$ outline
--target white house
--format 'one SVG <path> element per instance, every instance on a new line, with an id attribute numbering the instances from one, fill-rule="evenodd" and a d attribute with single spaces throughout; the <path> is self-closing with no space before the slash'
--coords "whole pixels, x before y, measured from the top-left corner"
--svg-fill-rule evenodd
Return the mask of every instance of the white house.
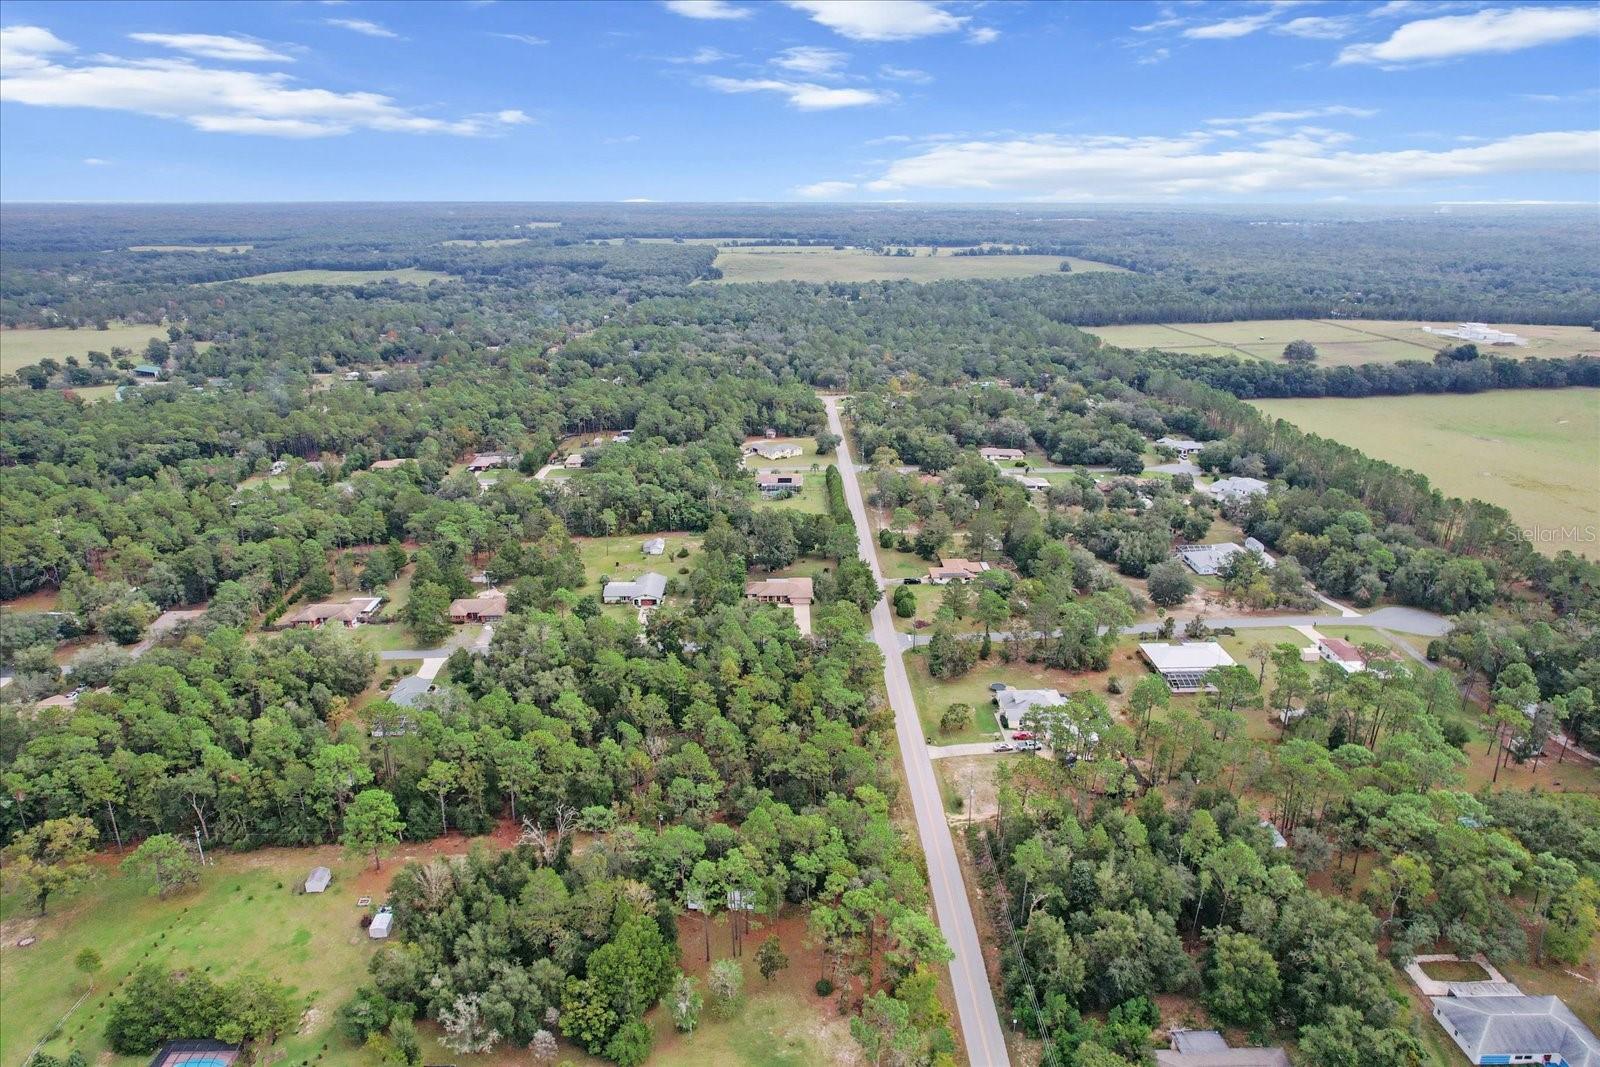
<path id="1" fill-rule="evenodd" d="M 1246 551 L 1254 551 L 1260 553 L 1263 567 L 1272 568 L 1276 562 L 1263 551 L 1259 542 L 1252 538 L 1247 540 L 1245 548 L 1232 542 L 1204 545 L 1180 546 L 1177 550 L 1178 557 L 1196 574 L 1205 576 L 1214 575 L 1220 572 L 1235 554 Z"/>
<path id="2" fill-rule="evenodd" d="M 1515 333 L 1501 330 L 1480 322 L 1462 322 L 1454 328 L 1435 328 L 1424 325 L 1423 330 L 1435 335 L 1472 342 L 1506 345 L 1525 345 L 1527 340 Z"/>
<path id="3" fill-rule="evenodd" d="M 1064 706 L 1069 701 L 1056 689 L 1019 689 L 1008 687 L 995 693 L 994 699 L 1000 714 L 1004 715 L 1013 728 L 1019 727 L 1023 717 L 1032 707 L 1046 708 Z"/>
<path id="4" fill-rule="evenodd" d="M 658 606 L 664 597 L 667 581 L 666 577 L 654 572 L 648 572 L 637 579 L 630 581 L 615 581 L 605 583 L 602 593 L 602 601 L 607 604 L 628 603 L 637 606 Z"/>
<path id="5" fill-rule="evenodd" d="M 1013 470 L 1003 472 L 1004 476 L 1008 477 L 1017 482 L 1030 492 L 1043 492 L 1048 490 L 1050 486 L 1048 480 L 1042 477 L 1025 475 Z"/>
<path id="6" fill-rule="evenodd" d="M 1365 658 L 1357 647 L 1344 639 L 1319 636 L 1316 641 L 1316 647 L 1320 660 L 1340 666 L 1348 675 L 1364 671 L 1366 664 Z"/>
<path id="7" fill-rule="evenodd" d="M 968 582 L 991 569 L 991 565 L 987 562 L 953 558 L 941 560 L 938 566 L 929 568 L 927 581 L 931 584 L 939 585 Z"/>
<path id="8" fill-rule="evenodd" d="M 1203 443 L 1189 439 L 1179 439 L 1168 436 L 1164 436 L 1156 441 L 1156 445 L 1172 450 L 1181 458 L 1186 459 L 1200 452 L 1205 447 Z"/>
<path id="9" fill-rule="evenodd" d="M 1203 680 L 1206 673 L 1216 667 L 1232 666 L 1235 662 L 1217 642 L 1201 641 L 1176 645 L 1161 643 L 1140 643 L 1139 648 L 1140 655 L 1167 683 L 1172 691 L 1180 693 L 1195 692 L 1207 687 Z"/>
<path id="10" fill-rule="evenodd" d="M 797 457 L 803 454 L 803 450 L 800 446 L 790 443 L 763 441 L 748 447 L 747 452 L 761 457 L 767 460 L 777 460 Z"/>
<path id="11" fill-rule="evenodd" d="M 982 447 L 979 451 L 980 457 L 995 462 L 1014 461 L 1023 459 L 1026 455 L 1020 448 Z"/>
<path id="12" fill-rule="evenodd" d="M 1260 479 L 1236 476 L 1217 480 L 1201 490 L 1222 501 L 1235 502 L 1266 494 L 1269 489 L 1268 483 Z"/>
<path id="13" fill-rule="evenodd" d="M 1449 996 L 1432 998 L 1433 1015 L 1472 1064 L 1542 1064 L 1557 1067 L 1597 1067 L 1600 1063 L 1600 1040 L 1555 996 Z"/>

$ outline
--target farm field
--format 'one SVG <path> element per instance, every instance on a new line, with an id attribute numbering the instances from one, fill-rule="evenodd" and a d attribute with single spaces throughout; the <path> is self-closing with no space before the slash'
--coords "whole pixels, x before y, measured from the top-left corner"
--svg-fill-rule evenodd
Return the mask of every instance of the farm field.
<path id="1" fill-rule="evenodd" d="M 252 250 L 254 246 L 250 244 L 236 244 L 232 245 L 150 245 L 130 246 L 127 251 L 136 252 L 169 253 L 213 253 L 236 254 L 244 253 Z"/>
<path id="2" fill-rule="evenodd" d="M 62 362 L 71 355 L 83 359 L 91 350 L 107 353 L 114 347 L 122 347 L 140 354 L 152 338 L 167 338 L 165 327 L 151 325 L 114 323 L 107 330 L 58 328 L 48 329 L 0 329 L 0 373 L 11 374 L 22 367 L 32 365 L 46 357 Z"/>
<path id="3" fill-rule="evenodd" d="M 1200 355 L 1230 355 L 1281 362 L 1283 346 L 1299 338 L 1310 342 L 1318 348 L 1317 366 L 1345 366 L 1411 360 L 1429 361 L 1438 350 L 1455 340 L 1427 333 L 1422 327 L 1449 328 L 1455 323 L 1385 320 L 1338 320 L 1294 319 L 1203 323 L 1186 323 L 1089 327 L 1085 330 L 1118 347 L 1162 349 Z M 1525 346 L 1483 346 L 1488 352 L 1513 358 L 1560 357 L 1600 351 L 1600 334 L 1588 327 L 1496 324 L 1529 340 Z"/>
<path id="4" fill-rule="evenodd" d="M 1600 460 L 1600 388 L 1494 391 L 1468 395 L 1272 400 L 1254 402 L 1268 416 L 1286 419 L 1300 428 L 1357 447 L 1368 454 L 1423 473 L 1443 492 L 1497 504 L 1508 509 L 1540 551 L 1552 554 L 1564 548 L 1595 557 L 1600 536 L 1600 497 L 1594 493 L 1594 473 Z"/>
<path id="5" fill-rule="evenodd" d="M 421 270 L 414 268 L 401 268 L 392 270 L 302 270 L 273 272 L 209 284 L 226 284 L 233 282 L 257 285 L 355 285 L 375 283 L 392 280 L 400 283 L 422 285 L 451 279 L 451 275 L 441 272 Z"/>
<path id="6" fill-rule="evenodd" d="M 848 248 L 745 245 L 721 248 L 714 265 L 723 272 L 722 283 L 793 281 L 820 283 L 886 280 L 935 281 L 953 279 L 989 279 L 1022 277 L 1056 273 L 1065 257 L 1075 272 L 1119 271 L 1123 268 L 1066 257 L 1025 255 L 983 256 L 928 255 L 924 252 L 909 257 L 881 256 L 861 248 Z"/>

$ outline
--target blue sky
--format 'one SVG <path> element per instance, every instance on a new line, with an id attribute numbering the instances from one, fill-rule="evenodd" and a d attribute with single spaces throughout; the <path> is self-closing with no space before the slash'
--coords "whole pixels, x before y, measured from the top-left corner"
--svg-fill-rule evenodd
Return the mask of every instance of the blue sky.
<path id="1" fill-rule="evenodd" d="M 1338 202 L 1600 201 L 1600 4 L 1432 2 L 935 3 L 930 0 L 639 0 L 629 3 L 79 3 L 7 0 L 0 43 L 0 195 L 9 200 L 692 200 Z"/>

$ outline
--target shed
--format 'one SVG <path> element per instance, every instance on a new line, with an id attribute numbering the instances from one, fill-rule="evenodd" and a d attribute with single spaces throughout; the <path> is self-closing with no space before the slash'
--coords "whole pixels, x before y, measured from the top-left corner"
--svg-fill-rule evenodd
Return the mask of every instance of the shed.
<path id="1" fill-rule="evenodd" d="M 391 929 L 393 914 L 391 909 L 386 904 L 374 915 L 368 929 L 369 939 L 385 939 L 389 937 Z"/>
<path id="2" fill-rule="evenodd" d="M 323 866 L 319 866 L 312 869 L 304 884 L 305 893 L 321 893 L 325 891 L 330 883 L 332 875 L 330 868 Z"/>

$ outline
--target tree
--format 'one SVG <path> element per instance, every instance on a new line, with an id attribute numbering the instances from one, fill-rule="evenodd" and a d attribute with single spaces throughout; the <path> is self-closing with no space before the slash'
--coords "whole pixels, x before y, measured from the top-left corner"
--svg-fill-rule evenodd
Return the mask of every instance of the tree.
<path id="1" fill-rule="evenodd" d="M 770 982 L 775 975 L 789 966 L 789 959 L 782 949 L 779 939 L 774 935 L 764 940 L 757 949 L 756 960 L 763 979 Z"/>
<path id="2" fill-rule="evenodd" d="M 978 650 L 973 642 L 964 640 L 951 633 L 947 627 L 940 623 L 935 625 L 934 632 L 927 647 L 928 667 L 931 676 L 944 680 L 960 677 L 968 672 L 976 662 Z"/>
<path id="3" fill-rule="evenodd" d="M 1175 559 L 1168 559 L 1150 568 L 1147 577 L 1150 600 L 1160 606 L 1170 608 L 1182 603 L 1193 593 L 1194 585 L 1186 565 Z"/>
<path id="4" fill-rule="evenodd" d="M 145 840 L 136 851 L 123 862 L 122 869 L 150 879 L 154 890 L 164 898 L 174 891 L 200 881 L 200 869 L 196 859 L 182 841 L 170 834 L 155 834 Z"/>
<path id="5" fill-rule="evenodd" d="M 1229 1025 L 1251 1030 L 1263 1028 L 1270 1022 L 1281 990 L 1278 967 L 1274 958 L 1255 938 L 1243 933 L 1222 932 L 1217 935 L 1210 950 L 1206 972 L 1205 1003 L 1212 1016 Z"/>
<path id="6" fill-rule="evenodd" d="M 669 995 L 669 1010 L 676 1029 L 681 1032 L 692 1033 L 697 1028 L 703 1005 L 703 998 L 694 979 L 680 972 L 675 977 Z"/>
<path id="7" fill-rule="evenodd" d="M 453 1002 L 440 1009 L 438 1019 L 443 1035 L 439 1042 L 452 1051 L 464 1054 L 480 1054 L 490 1052 L 500 1042 L 502 1035 L 484 1016 L 481 996 L 463 994 L 457 996 Z"/>
<path id="8" fill-rule="evenodd" d="M 895 587 L 892 599 L 893 610 L 898 618 L 911 618 L 916 614 L 917 606 L 917 599 L 910 586 L 900 585 Z"/>
<path id="9" fill-rule="evenodd" d="M 399 841 L 404 828 L 398 806 L 390 793 L 383 789 L 371 788 L 358 793 L 345 811 L 341 842 L 351 853 L 370 854 L 374 861 L 374 870 L 381 870 L 381 856 L 386 849 Z"/>
<path id="10" fill-rule="evenodd" d="M 1293 340 L 1285 348 L 1283 354 L 1285 360 L 1292 363 L 1309 363 L 1315 360 L 1318 354 L 1314 345 L 1304 340 Z"/>
<path id="11" fill-rule="evenodd" d="M 448 614 L 451 599 L 447 590 L 440 584 L 433 582 L 423 582 L 413 586 L 410 598 L 400 614 L 404 622 L 424 647 L 431 647 L 439 644 L 450 631 L 450 624 Z"/>
<path id="12" fill-rule="evenodd" d="M 459 783 L 458 769 L 455 765 L 441 760 L 433 760 L 423 778 L 417 782 L 417 789 L 437 796 L 441 820 L 441 833 L 448 832 L 447 816 L 445 803 L 447 795 L 455 790 Z"/>
<path id="13" fill-rule="evenodd" d="M 5 884 L 35 899 L 41 915 L 45 914 L 49 896 L 68 893 L 88 881 L 94 875 L 87 861 L 98 839 L 98 832 L 90 820 L 76 815 L 46 821 L 18 835 L 4 851 L 3 875 Z"/>
<path id="14" fill-rule="evenodd" d="M 970 705 L 963 703 L 951 703 L 940 716 L 940 730 L 944 733 L 954 733 L 965 729 L 972 720 L 972 709 Z"/>
<path id="15" fill-rule="evenodd" d="M 740 963 L 733 959 L 724 959 L 713 963 L 708 973 L 707 984 L 713 998 L 712 1009 L 721 1018 L 731 1018 L 737 1009 L 744 985 L 744 974 Z"/>
<path id="16" fill-rule="evenodd" d="M 548 1029 L 539 1029 L 535 1033 L 528 1046 L 533 1058 L 536 1062 L 545 1063 L 553 1062 L 559 1054 L 559 1048 L 555 1035 Z"/>
<path id="17" fill-rule="evenodd" d="M 74 957 L 74 967 L 81 973 L 87 976 L 92 984 L 93 977 L 103 966 L 103 961 L 99 953 L 91 947 L 85 947 Z"/>
<path id="18" fill-rule="evenodd" d="M 607 1043 L 605 1049 L 605 1056 L 622 1067 L 639 1067 L 648 1059 L 653 1043 L 653 1032 L 648 1025 L 639 1019 L 630 1019 L 622 1025 Z"/>
<path id="19" fill-rule="evenodd" d="M 859 1015 L 851 1020 L 850 1032 L 874 1067 L 896 1060 L 912 1048 L 919 1037 L 910 1024 L 909 1009 L 905 1003 L 880 990 L 866 1000 Z"/>

